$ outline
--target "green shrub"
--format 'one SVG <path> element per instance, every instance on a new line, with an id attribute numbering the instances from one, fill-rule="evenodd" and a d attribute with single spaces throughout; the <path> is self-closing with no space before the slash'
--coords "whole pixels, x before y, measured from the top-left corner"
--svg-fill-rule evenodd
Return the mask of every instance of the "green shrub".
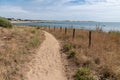
<path id="1" fill-rule="evenodd" d="M 83 69 L 78 69 L 75 75 L 75 80 L 94 80 L 92 76 L 91 75 L 90 70 L 87 68 L 81 68 Z"/>
<path id="2" fill-rule="evenodd" d="M 36 31 L 37 30 L 33 29 L 32 28 L 31 33 L 35 34 L 33 33 L 36 33 Z"/>
<path id="3" fill-rule="evenodd" d="M 71 50 L 72 48 L 73 47 L 69 44 L 65 44 L 67 45 L 64 45 L 64 51 L 66 51 L 66 52 Z"/>
<path id="4" fill-rule="evenodd" d="M 76 52 L 72 50 L 70 53 L 71 54 L 67 57 L 70 58 L 75 57 L 76 53 Z"/>
<path id="5" fill-rule="evenodd" d="M 12 26 L 12 25 L 7 19 L 0 17 L 0 27 L 11 28 Z"/>
<path id="6" fill-rule="evenodd" d="M 36 29 L 40 29 L 42 27 L 39 26 L 37 27 L 36 28 Z"/>

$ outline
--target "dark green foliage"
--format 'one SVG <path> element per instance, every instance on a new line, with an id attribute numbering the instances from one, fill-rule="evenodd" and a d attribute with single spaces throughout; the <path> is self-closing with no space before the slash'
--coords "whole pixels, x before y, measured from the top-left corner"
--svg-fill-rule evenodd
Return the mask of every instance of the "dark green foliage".
<path id="1" fill-rule="evenodd" d="M 90 70 L 87 68 L 81 68 L 83 69 L 78 69 L 75 75 L 75 80 L 94 80 L 92 76 L 91 75 Z"/>
<path id="2" fill-rule="evenodd" d="M 12 28 L 12 25 L 7 19 L 0 17 L 0 27 L 8 28 Z"/>
<path id="3" fill-rule="evenodd" d="M 75 57 L 76 53 L 75 51 L 71 51 L 69 56 L 67 57 L 70 58 Z"/>
<path id="4" fill-rule="evenodd" d="M 36 29 L 40 29 L 42 27 L 38 26 L 37 25 Z"/>
<path id="5" fill-rule="evenodd" d="M 72 48 L 73 47 L 69 44 L 65 44 L 67 45 L 64 45 L 64 51 L 66 52 L 71 50 Z"/>

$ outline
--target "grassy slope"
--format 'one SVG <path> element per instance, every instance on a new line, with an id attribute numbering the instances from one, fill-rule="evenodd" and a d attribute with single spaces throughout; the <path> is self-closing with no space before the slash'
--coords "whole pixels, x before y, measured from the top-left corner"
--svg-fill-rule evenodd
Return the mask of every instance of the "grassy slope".
<path id="1" fill-rule="evenodd" d="M 0 28 L 0 80 L 24 80 L 24 73 L 25 73 L 27 68 L 25 68 L 27 63 L 33 58 L 32 56 L 35 52 L 36 49 L 41 43 L 44 39 L 44 35 L 42 31 L 39 29 L 31 27 L 13 27 L 12 29 L 4 28 Z"/>
<path id="2" fill-rule="evenodd" d="M 54 35 L 57 39 L 61 41 L 62 45 L 63 46 L 67 44 L 70 44 L 72 47 L 72 49 L 70 49 L 70 51 L 65 52 L 69 57 L 72 50 L 76 53 L 74 58 L 70 59 L 67 60 L 72 61 L 76 63 L 77 63 L 77 68 L 76 68 L 70 72 L 73 72 L 74 70 L 74 75 L 78 67 L 79 68 L 84 68 L 88 67 L 90 69 L 93 76 L 95 80 L 97 79 L 102 80 L 107 80 L 105 79 L 114 80 L 120 80 L 120 75 L 119 77 L 120 71 L 120 62 L 119 64 L 120 58 L 120 32 L 116 32 L 106 33 L 97 31 L 93 31 L 92 34 L 92 44 L 91 48 L 88 48 L 88 31 L 86 30 L 76 30 L 76 36 L 74 40 L 72 38 L 72 31 L 70 28 L 65 36 L 65 33 L 63 29 L 62 31 L 58 28 L 56 28 L 54 33 L 54 28 L 51 28 L 50 31 L 48 27 L 46 30 Z M 72 65 L 71 63 L 70 65 Z M 73 65 L 72 67 L 74 67 Z M 82 80 L 81 78 L 80 80 Z M 63 49 L 64 51 L 64 48 Z"/>

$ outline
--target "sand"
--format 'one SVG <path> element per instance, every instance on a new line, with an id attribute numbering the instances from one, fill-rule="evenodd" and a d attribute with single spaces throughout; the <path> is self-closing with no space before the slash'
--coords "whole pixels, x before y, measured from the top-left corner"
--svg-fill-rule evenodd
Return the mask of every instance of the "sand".
<path id="1" fill-rule="evenodd" d="M 67 80 L 66 76 L 65 75 L 64 69 L 61 56 L 60 51 L 60 47 L 58 41 L 50 34 L 46 32 L 44 32 L 46 37 L 45 41 L 42 43 L 37 52 L 35 56 L 35 60 L 34 58 L 31 63 L 29 65 L 30 70 L 27 75 L 26 78 L 27 76 L 27 80 Z"/>

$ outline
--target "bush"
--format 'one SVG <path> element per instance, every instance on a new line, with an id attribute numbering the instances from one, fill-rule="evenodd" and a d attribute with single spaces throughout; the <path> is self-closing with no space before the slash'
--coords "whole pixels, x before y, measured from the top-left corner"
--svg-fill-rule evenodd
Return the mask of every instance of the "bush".
<path id="1" fill-rule="evenodd" d="M 39 26 L 37 27 L 36 28 L 36 29 L 40 29 L 42 27 Z"/>
<path id="2" fill-rule="evenodd" d="M 65 44 L 67 45 L 64 45 L 64 51 L 66 52 L 71 50 L 72 48 L 73 47 L 69 44 Z"/>
<path id="3" fill-rule="evenodd" d="M 75 57 L 76 53 L 75 51 L 71 51 L 69 57 L 68 55 L 68 59 L 74 57 Z"/>
<path id="4" fill-rule="evenodd" d="M 0 17 L 0 27 L 11 28 L 12 26 L 12 25 L 7 19 Z"/>
<path id="5" fill-rule="evenodd" d="M 75 80 L 94 80 L 92 76 L 91 75 L 90 70 L 87 68 L 81 68 L 83 69 L 78 69 L 75 75 Z"/>

